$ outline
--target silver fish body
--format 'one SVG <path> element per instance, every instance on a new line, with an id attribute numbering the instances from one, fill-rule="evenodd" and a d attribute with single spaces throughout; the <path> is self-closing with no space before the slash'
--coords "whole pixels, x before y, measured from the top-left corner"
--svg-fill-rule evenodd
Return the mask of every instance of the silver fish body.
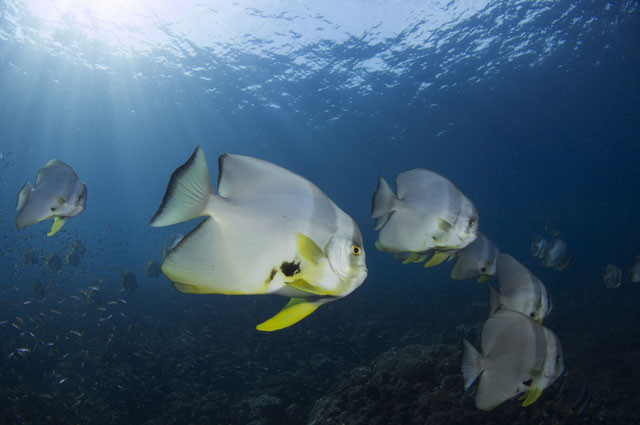
<path id="1" fill-rule="evenodd" d="M 579 416 L 585 411 L 589 404 L 591 399 L 591 391 L 586 377 L 584 373 L 576 369 L 572 369 L 564 380 L 553 403 L 552 407 L 555 412 L 565 416 Z"/>
<path id="2" fill-rule="evenodd" d="M 87 191 L 86 185 L 80 180 L 74 170 L 64 162 L 53 159 L 38 171 L 34 188 L 27 180 L 19 192 L 16 206 L 17 214 L 15 221 L 17 228 L 21 229 L 47 219 L 54 218 L 54 226 L 49 234 L 54 234 L 62 225 L 68 219 L 76 216 L 84 211 L 86 205 Z"/>
<path id="3" fill-rule="evenodd" d="M 456 253 L 456 261 L 450 273 L 451 278 L 455 280 L 464 280 L 478 278 L 482 281 L 491 276 L 496 275 L 496 264 L 499 253 L 498 248 L 483 234 L 479 232 L 477 238 L 465 248 Z"/>
<path id="4" fill-rule="evenodd" d="M 629 269 L 628 273 L 629 283 L 639 283 L 640 281 L 640 256 L 635 258 L 634 262 Z"/>
<path id="5" fill-rule="evenodd" d="M 573 258 L 565 242 L 559 239 L 555 239 L 551 241 L 549 248 L 542 259 L 541 266 L 548 268 L 552 268 L 558 270 L 564 270 L 570 265 L 573 260 Z"/>
<path id="6" fill-rule="evenodd" d="M 532 239 L 530 246 L 530 250 L 532 257 L 537 258 L 543 258 L 550 247 L 548 241 L 540 235 L 535 235 Z"/>
<path id="7" fill-rule="evenodd" d="M 399 174 L 396 178 L 397 196 L 393 192 L 385 180 L 380 178 L 377 190 L 374 194 L 371 217 L 376 219 L 375 229 L 380 231 L 376 245 L 380 250 L 396 253 L 400 252 L 423 253 L 433 250 L 444 251 L 463 249 L 476 239 L 478 230 L 478 213 L 472 202 L 447 179 L 436 173 L 423 169 L 414 169 Z"/>
<path id="8" fill-rule="evenodd" d="M 508 309 L 522 313 L 535 320 L 541 322 L 552 311 L 552 303 L 545 285 L 524 266 L 510 255 L 502 253 L 497 258 L 497 276 L 499 287 L 499 294 L 489 285 L 490 297 L 490 315 L 500 308 Z"/>
<path id="9" fill-rule="evenodd" d="M 508 310 L 499 310 L 487 320 L 483 326 L 481 337 L 482 353 L 478 352 L 465 338 L 463 342 L 462 373 L 466 390 L 477 380 L 479 380 L 475 398 L 476 407 L 483 410 L 490 410 L 512 397 L 525 393 L 523 406 L 527 406 L 535 402 L 542 392 L 562 374 L 564 367 L 562 348 L 557 336 L 551 331 L 523 314 Z"/>
<path id="10" fill-rule="evenodd" d="M 621 285 L 622 279 L 622 271 L 620 267 L 611 264 L 607 264 L 603 272 L 603 280 L 605 287 L 609 289 L 613 289 L 617 288 Z"/>

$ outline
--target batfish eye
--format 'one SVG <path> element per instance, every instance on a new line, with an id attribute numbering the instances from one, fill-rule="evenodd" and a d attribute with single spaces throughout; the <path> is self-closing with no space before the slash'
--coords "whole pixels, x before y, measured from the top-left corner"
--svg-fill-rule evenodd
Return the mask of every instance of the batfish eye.
<path id="1" fill-rule="evenodd" d="M 352 254 L 355 255 L 360 255 L 362 251 L 360 247 L 356 245 L 353 245 L 352 248 Z"/>
<path id="2" fill-rule="evenodd" d="M 52 211 L 56 211 L 56 207 L 51 207 L 50 210 Z"/>

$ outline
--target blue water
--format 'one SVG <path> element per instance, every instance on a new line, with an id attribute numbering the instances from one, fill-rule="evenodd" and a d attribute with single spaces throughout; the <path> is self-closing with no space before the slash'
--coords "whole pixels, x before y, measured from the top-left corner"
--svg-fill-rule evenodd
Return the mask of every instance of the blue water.
<path id="1" fill-rule="evenodd" d="M 562 342 L 575 336 L 562 318 L 571 301 L 596 311 L 585 315 L 598 324 L 598 311 L 621 334 L 635 333 L 639 289 L 623 285 L 615 294 L 603 287 L 599 275 L 607 262 L 627 267 L 639 253 L 640 192 L 640 9 L 637 2 L 566 1 L 408 2 L 342 2 L 323 6 L 293 2 L 185 2 L 183 6 L 142 1 L 113 10 L 101 3 L 10 1 L 0 4 L 0 323 L 0 402 L 2 423 L 51 423 L 56 416 L 64 423 L 140 423 L 172 415 L 176 423 L 189 423 L 188 415 L 167 413 L 173 388 L 184 377 L 240 401 L 265 392 L 302 407 L 291 423 L 305 423 L 309 407 L 345 372 L 402 343 L 401 336 L 410 331 L 428 336 L 461 323 L 482 322 L 484 311 L 472 312 L 468 305 L 486 302 L 486 291 L 475 283 L 450 281 L 448 264 L 427 271 L 419 265 L 402 265 L 376 249 L 370 206 L 379 175 L 392 182 L 397 173 L 420 166 L 447 176 L 477 205 L 481 230 L 501 249 L 527 265 L 557 297 L 550 320 Z M 286 300 L 278 297 L 191 296 L 176 292 L 166 278 L 145 278 L 144 267 L 148 260 L 160 261 L 160 247 L 171 234 L 190 231 L 195 222 L 160 229 L 146 226 L 161 200 L 171 172 L 184 162 L 199 143 L 204 149 L 214 181 L 217 174 L 217 157 L 226 151 L 269 160 L 310 179 L 358 222 L 364 238 L 369 275 L 362 287 L 345 299 L 324 307 L 292 328 L 274 334 L 259 334 L 253 327 L 279 310 Z M 67 223 L 58 235 L 47 239 L 48 223 L 17 231 L 13 223 L 16 194 L 26 179 L 32 182 L 38 169 L 53 157 L 69 163 L 88 186 L 87 211 Z M 546 218 L 554 218 L 575 259 L 569 270 L 543 270 L 528 252 L 531 236 L 543 233 Z M 297 391 L 293 379 L 274 391 L 272 381 L 315 353 L 346 360 L 323 374 L 330 380 L 289 399 L 285 394 Z M 89 247 L 80 265 L 53 272 L 43 264 L 48 253 L 64 256 L 76 239 Z M 373 321 L 394 330 L 358 343 L 359 323 Z M 103 311 L 86 302 L 79 291 L 92 284 L 100 285 L 106 304 Z M 118 293 L 120 276 L 126 267 L 136 273 L 139 289 L 134 293 Z M 569 353 L 614 342 L 587 334 Z M 219 400 L 228 414 L 212 423 L 249 423 L 247 418 Z M 619 412 L 604 418 L 626 421 L 637 408 L 620 400 Z M 38 265 L 25 265 L 21 254 L 30 247 L 39 254 Z M 46 282 L 48 295 L 34 295 L 33 279 Z M 576 353 L 582 368 L 607 372 Z M 228 371 L 208 372 L 208 355 Z M 617 316 L 613 308 L 629 298 L 629 312 Z M 276 366 L 264 353 L 285 360 Z M 628 368 L 638 376 L 637 363 L 629 361 Z M 592 409 L 607 404 L 602 394 Z M 155 392 L 151 402 L 138 393 Z M 32 350 L 25 355 L 16 353 L 21 346 Z"/>

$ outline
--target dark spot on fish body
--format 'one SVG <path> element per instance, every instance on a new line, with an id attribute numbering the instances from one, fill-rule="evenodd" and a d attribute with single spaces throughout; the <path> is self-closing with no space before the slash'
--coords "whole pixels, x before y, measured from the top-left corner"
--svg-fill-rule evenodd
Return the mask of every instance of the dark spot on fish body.
<path id="1" fill-rule="evenodd" d="M 529 380 L 523 381 L 523 384 L 528 387 L 530 387 L 532 384 L 532 379 L 527 379 Z"/>
<path id="2" fill-rule="evenodd" d="M 300 273 L 300 262 L 286 262 L 286 261 L 281 264 L 280 268 L 283 274 L 288 277 L 291 277 L 298 273 Z"/>
<path id="3" fill-rule="evenodd" d="M 272 268 L 268 277 L 265 281 L 265 284 L 269 284 L 274 278 L 277 273 L 277 269 L 276 268 Z"/>

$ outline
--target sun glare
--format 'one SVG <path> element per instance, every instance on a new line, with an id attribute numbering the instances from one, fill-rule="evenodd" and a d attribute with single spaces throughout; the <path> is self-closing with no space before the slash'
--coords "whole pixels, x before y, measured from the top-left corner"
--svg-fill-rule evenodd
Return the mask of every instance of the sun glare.
<path id="1" fill-rule="evenodd" d="M 153 12 L 148 6 L 148 0 L 25 0 L 29 13 L 52 31 L 75 31 L 91 39 L 113 45 L 118 48 L 134 46 L 149 33 L 153 24 Z"/>

